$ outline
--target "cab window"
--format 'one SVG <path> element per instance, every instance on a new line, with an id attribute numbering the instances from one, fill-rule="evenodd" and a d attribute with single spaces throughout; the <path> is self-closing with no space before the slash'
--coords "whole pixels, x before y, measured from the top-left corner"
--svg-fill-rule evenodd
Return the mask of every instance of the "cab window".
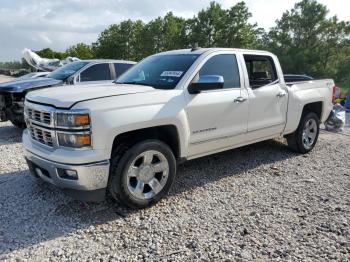
<path id="1" fill-rule="evenodd" d="M 250 86 L 252 88 L 258 88 L 265 85 L 269 84 L 277 80 L 278 79 L 275 66 L 272 58 L 268 56 L 250 55 L 244 55 L 245 62 L 249 78 Z"/>
<path id="2" fill-rule="evenodd" d="M 80 82 L 94 81 L 98 81 L 111 80 L 111 77 L 109 65 L 108 63 L 103 63 L 105 64 L 97 64 L 90 67 L 83 71 L 80 75 Z"/>
<path id="3" fill-rule="evenodd" d="M 224 79 L 224 88 L 240 88 L 240 78 L 238 66 L 235 54 L 222 54 L 214 56 L 207 61 L 199 71 L 199 77 L 203 75 L 221 75 Z"/>

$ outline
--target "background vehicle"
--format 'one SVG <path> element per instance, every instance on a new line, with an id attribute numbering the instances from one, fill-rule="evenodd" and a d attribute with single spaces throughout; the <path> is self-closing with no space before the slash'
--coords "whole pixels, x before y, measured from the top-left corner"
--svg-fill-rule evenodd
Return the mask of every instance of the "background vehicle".
<path id="1" fill-rule="evenodd" d="M 42 77 L 46 77 L 50 72 L 32 72 L 17 78 L 15 81 L 27 79 Z"/>
<path id="2" fill-rule="evenodd" d="M 347 95 L 346 99 L 344 103 L 345 108 L 349 110 L 350 108 L 350 88 L 347 93 Z"/>
<path id="3" fill-rule="evenodd" d="M 0 84 L 0 121 L 6 121 L 10 120 L 15 126 L 21 127 L 25 126 L 23 115 L 24 98 L 27 93 L 34 90 L 51 87 L 63 85 L 99 84 L 106 83 L 110 83 L 135 64 L 135 62 L 119 60 L 82 60 L 67 64 L 50 73 L 46 77 L 23 79 L 19 79 L 5 83 Z"/>
<path id="4" fill-rule="evenodd" d="M 167 194 L 175 177 L 177 163 L 253 143 L 281 136 L 285 136 L 291 149 L 301 153 L 307 153 L 315 146 L 319 132 L 319 123 L 326 120 L 332 108 L 333 80 L 316 80 L 295 84 L 286 84 L 277 57 L 269 52 L 247 50 L 214 48 L 208 49 L 176 50 L 151 56 L 138 63 L 119 78 L 116 83 L 95 87 L 68 88 L 55 88 L 28 93 L 24 107 L 28 129 L 23 132 L 23 142 L 29 167 L 34 175 L 59 187 L 78 198 L 88 200 L 99 200 L 104 198 L 107 189 L 114 198 L 129 206 L 139 208 L 151 205 Z"/>

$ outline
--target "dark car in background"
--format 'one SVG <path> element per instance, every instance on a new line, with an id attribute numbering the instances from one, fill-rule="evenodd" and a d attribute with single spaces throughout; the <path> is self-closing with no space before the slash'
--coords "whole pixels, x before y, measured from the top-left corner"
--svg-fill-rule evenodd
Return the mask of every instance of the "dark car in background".
<path id="1" fill-rule="evenodd" d="M 24 102 L 25 96 L 28 92 L 40 89 L 63 85 L 97 84 L 108 83 L 112 82 L 136 63 L 136 62 L 120 60 L 82 60 L 67 64 L 48 74 L 47 77 L 20 79 L 0 84 L 0 122 L 11 121 L 16 127 L 24 127 L 25 125 L 23 113 Z"/>

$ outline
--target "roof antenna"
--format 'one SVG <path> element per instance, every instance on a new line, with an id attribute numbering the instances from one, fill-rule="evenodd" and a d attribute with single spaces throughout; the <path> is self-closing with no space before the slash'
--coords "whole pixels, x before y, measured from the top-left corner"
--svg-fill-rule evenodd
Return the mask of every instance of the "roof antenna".
<path id="1" fill-rule="evenodd" d="M 192 47 L 191 52 L 201 49 L 200 48 L 198 45 L 198 42 L 195 42 Z"/>

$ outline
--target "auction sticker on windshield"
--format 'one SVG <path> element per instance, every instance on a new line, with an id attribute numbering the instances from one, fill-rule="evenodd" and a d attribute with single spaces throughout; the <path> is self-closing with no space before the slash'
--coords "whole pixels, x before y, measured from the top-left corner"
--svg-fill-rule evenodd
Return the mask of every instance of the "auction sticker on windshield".
<path id="1" fill-rule="evenodd" d="M 182 75 L 183 71 L 165 71 L 159 76 L 170 77 L 180 77 Z"/>

